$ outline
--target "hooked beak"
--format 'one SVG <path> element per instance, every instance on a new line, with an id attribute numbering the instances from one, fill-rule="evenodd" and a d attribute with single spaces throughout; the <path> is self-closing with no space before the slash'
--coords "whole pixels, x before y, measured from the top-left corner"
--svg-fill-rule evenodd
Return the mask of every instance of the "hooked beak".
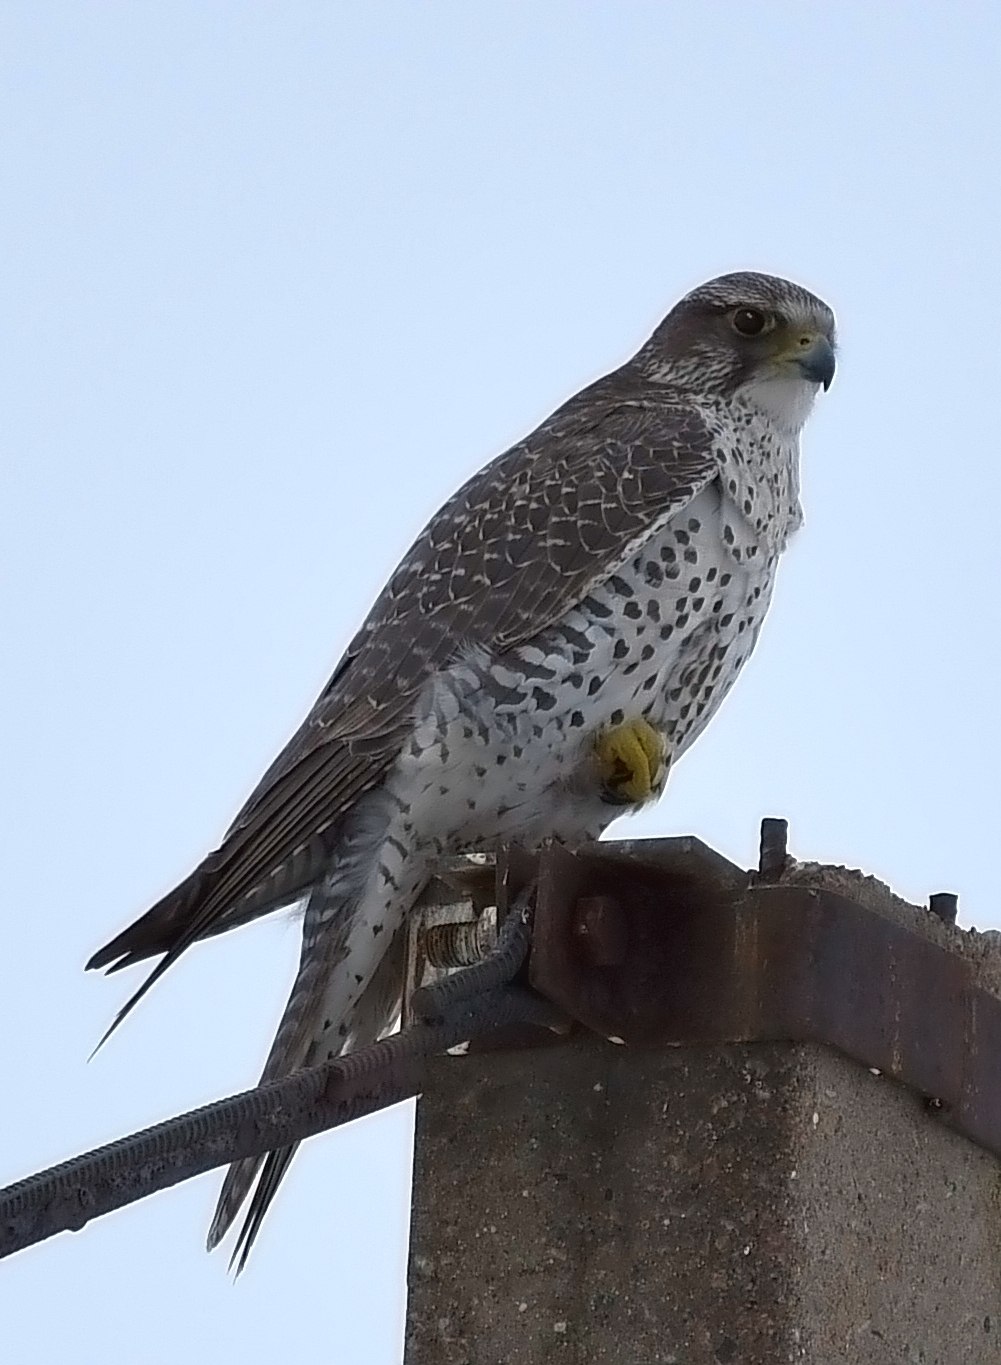
<path id="1" fill-rule="evenodd" d="M 804 377 L 811 382 L 822 384 L 825 391 L 829 389 L 836 370 L 836 362 L 834 348 L 828 339 L 823 335 L 801 336 L 789 358 L 796 363 Z"/>

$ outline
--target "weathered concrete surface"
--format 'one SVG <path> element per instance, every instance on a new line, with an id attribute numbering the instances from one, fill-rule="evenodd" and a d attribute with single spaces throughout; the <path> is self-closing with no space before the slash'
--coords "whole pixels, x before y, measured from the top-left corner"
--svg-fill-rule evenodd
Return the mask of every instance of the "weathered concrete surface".
<path id="1" fill-rule="evenodd" d="M 637 1052 L 587 1038 L 537 1052 L 439 1060 L 418 1113 L 406 1365 L 668 1365 L 761 1365 L 807 1361 L 814 1365 L 1001 1365 L 1001 1215 L 997 1160 L 935 1122 L 917 1097 L 824 1049 L 780 1044 Z"/>

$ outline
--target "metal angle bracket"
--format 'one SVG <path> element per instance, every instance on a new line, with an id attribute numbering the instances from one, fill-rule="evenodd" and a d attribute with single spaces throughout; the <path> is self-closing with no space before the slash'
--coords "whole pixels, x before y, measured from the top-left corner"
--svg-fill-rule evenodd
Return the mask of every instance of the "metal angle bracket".
<path id="1" fill-rule="evenodd" d="M 1001 1000 L 979 985 L 974 960 L 862 904 L 823 888 L 766 881 L 727 862 L 694 838 L 591 847 L 572 854 L 554 846 L 538 856 L 538 891 L 530 969 L 531 985 L 595 1033 L 638 1046 L 786 1041 L 827 1045 L 923 1094 L 944 1122 L 1001 1156 Z"/>

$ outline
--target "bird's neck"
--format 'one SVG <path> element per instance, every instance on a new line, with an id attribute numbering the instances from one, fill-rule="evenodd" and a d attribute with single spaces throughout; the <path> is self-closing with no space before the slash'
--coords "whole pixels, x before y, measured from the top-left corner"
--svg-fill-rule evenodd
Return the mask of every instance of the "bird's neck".
<path id="1" fill-rule="evenodd" d="M 816 395 L 817 385 L 792 376 L 782 376 L 750 381 L 738 389 L 732 400 L 735 408 L 752 411 L 761 417 L 787 440 L 797 441 L 804 425 L 811 412 Z"/>

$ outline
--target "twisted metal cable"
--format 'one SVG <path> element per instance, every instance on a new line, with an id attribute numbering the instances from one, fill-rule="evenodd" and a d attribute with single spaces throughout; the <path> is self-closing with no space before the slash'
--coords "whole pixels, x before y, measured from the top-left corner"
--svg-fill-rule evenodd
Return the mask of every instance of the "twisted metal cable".
<path id="1" fill-rule="evenodd" d="M 527 895 L 521 898 L 503 925 L 496 949 L 480 962 L 418 992 L 420 1019 L 407 1030 L 340 1058 L 186 1113 L 71 1159 L 0 1190 L 0 1258 L 61 1232 L 82 1229 L 88 1221 L 211 1169 L 291 1144 L 419 1094 L 425 1059 L 494 1029 L 512 1024 L 556 1025 L 562 1017 L 553 1005 L 528 990 L 510 985 L 525 961 L 530 943 Z"/>

